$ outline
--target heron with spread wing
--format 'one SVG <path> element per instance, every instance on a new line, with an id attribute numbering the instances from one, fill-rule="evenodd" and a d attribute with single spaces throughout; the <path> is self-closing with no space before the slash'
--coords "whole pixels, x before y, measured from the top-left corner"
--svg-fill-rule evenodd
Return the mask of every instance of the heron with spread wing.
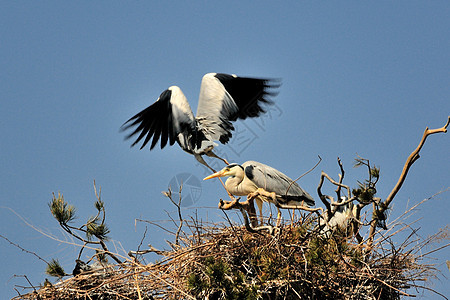
<path id="1" fill-rule="evenodd" d="M 253 161 L 247 161 L 241 165 L 237 164 L 230 164 L 221 170 L 203 179 L 206 180 L 218 177 L 229 177 L 225 183 L 225 187 L 228 192 L 236 196 L 246 196 L 255 200 L 259 209 L 260 219 L 262 223 L 262 207 L 263 201 L 268 201 L 276 205 L 278 211 L 277 220 L 277 227 L 280 223 L 281 219 L 281 213 L 280 208 L 291 209 L 313 206 L 315 203 L 314 199 L 293 180 L 281 172 L 271 167 L 261 163 Z"/>
<path id="2" fill-rule="evenodd" d="M 216 140 L 225 145 L 231 137 L 234 129 L 232 122 L 241 119 L 257 117 L 266 112 L 265 106 L 274 103 L 267 97 L 277 95 L 274 90 L 281 85 L 275 80 L 268 79 L 240 77 L 221 73 L 209 73 L 204 75 L 201 83 L 197 114 L 195 118 L 185 96 L 179 87 L 173 86 L 162 92 L 157 101 L 131 118 L 122 125 L 122 131 L 134 127 L 133 131 L 127 135 L 127 139 L 139 134 L 131 147 L 144 140 L 140 149 L 144 148 L 151 140 L 150 150 L 154 148 L 160 139 L 161 150 L 168 144 L 173 145 L 176 141 L 184 151 L 194 155 L 199 162 L 215 172 L 204 160 L 202 155 L 218 158 L 228 164 L 226 160 L 217 156 L 212 150 L 217 145 Z"/>

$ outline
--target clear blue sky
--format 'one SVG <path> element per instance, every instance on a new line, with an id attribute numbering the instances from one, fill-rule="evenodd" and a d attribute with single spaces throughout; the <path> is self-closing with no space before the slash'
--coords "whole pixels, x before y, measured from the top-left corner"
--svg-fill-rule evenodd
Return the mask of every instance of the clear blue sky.
<path id="1" fill-rule="evenodd" d="M 69 202 L 76 206 L 80 223 L 95 213 L 92 204 L 94 200 L 93 179 L 101 188 L 112 239 L 126 251 L 136 249 L 143 235 L 145 224 L 135 224 L 135 218 L 157 221 L 168 219 L 165 210 L 173 213 L 173 208 L 161 194 L 173 177 L 185 171 L 201 179 L 206 174 L 193 158 L 176 147 L 150 151 L 131 148 L 119 131 L 121 124 L 134 114 L 154 102 L 162 91 L 172 85 L 179 85 L 196 111 L 201 76 L 209 72 L 221 72 L 249 76 L 283 78 L 275 109 L 261 121 L 249 120 L 235 124 L 241 133 L 229 145 L 218 148 L 235 162 L 256 160 L 270 165 L 295 178 L 316 164 L 318 154 L 323 158 L 322 164 L 299 184 L 317 198 L 315 193 L 321 169 L 337 179 L 338 168 L 336 158 L 341 156 L 347 173 L 345 183 L 355 187 L 355 179 L 364 179 L 365 171 L 351 168 L 357 153 L 381 167 L 382 176 L 378 186 L 380 197 L 386 197 L 397 180 L 406 158 L 417 145 L 426 126 L 435 128 L 443 126 L 450 111 L 450 3 L 446 1 L 384 1 L 376 3 L 343 2 L 205 1 L 173 2 L 121 2 L 1 1 L 0 6 L 0 207 L 0 234 L 46 259 L 58 258 L 69 273 L 80 248 L 48 238 L 24 223 L 10 208 L 40 231 L 71 243 L 62 233 L 47 206 L 53 192 L 61 191 Z M 430 136 L 395 201 L 393 215 L 397 215 L 407 207 L 450 186 L 449 133 Z M 0 238 L 0 299 L 15 296 L 14 285 L 28 285 L 24 279 L 12 276 L 26 274 L 34 284 L 43 283 L 45 264 L 34 256 L 21 251 Z M 425 203 L 413 218 L 419 219 L 420 235 L 426 236 L 449 224 L 448 191 Z M 196 206 L 205 220 L 222 221 L 223 215 L 216 207 L 218 198 L 227 196 L 217 181 L 203 182 L 199 201 L 182 212 L 188 216 Z M 168 237 L 152 226 L 144 242 L 163 248 Z M 445 260 L 450 258 L 447 248 L 436 255 L 438 268 L 448 277 Z M 442 278 L 433 287 L 449 296 L 448 279 Z"/>

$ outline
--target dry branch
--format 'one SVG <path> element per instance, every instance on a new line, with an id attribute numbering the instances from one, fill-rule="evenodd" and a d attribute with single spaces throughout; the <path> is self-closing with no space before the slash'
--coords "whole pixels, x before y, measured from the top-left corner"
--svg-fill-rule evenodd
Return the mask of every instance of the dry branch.
<path id="1" fill-rule="evenodd" d="M 388 208 L 396 195 L 402 186 L 405 180 L 409 170 L 416 160 L 417 161 L 420 157 L 419 153 L 423 146 L 428 136 L 437 133 L 447 133 L 447 128 L 450 122 L 450 116 L 449 116 L 446 123 L 443 127 L 436 129 L 430 129 L 427 127 L 424 132 L 421 140 L 419 144 L 415 150 L 410 154 L 405 163 L 402 172 L 398 181 L 386 199 L 382 204 L 378 210 L 380 214 L 384 214 L 384 213 Z M 370 227 L 369 237 L 367 243 L 367 248 L 371 249 L 373 243 L 373 239 L 376 231 L 376 220 L 372 220 Z"/>
<path id="2" fill-rule="evenodd" d="M 420 158 L 419 153 L 423 146 L 428 136 L 432 134 L 439 133 L 447 133 L 447 128 L 450 122 L 450 115 L 447 121 L 443 127 L 436 129 L 432 129 L 426 128 L 419 144 L 415 150 L 410 154 L 405 163 L 402 172 L 398 181 L 391 192 L 388 196 L 385 201 L 388 207 L 392 201 L 397 193 L 400 189 L 404 182 L 407 174 L 410 168 L 415 161 Z"/>

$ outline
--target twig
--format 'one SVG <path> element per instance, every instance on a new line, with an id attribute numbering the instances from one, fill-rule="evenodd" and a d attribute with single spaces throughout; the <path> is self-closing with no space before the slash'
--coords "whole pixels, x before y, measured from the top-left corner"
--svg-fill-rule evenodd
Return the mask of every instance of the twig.
<path id="1" fill-rule="evenodd" d="M 101 245 L 105 253 L 109 255 L 112 259 L 116 261 L 117 263 L 122 264 L 122 262 L 115 254 L 108 250 L 108 249 L 105 243 L 102 239 L 98 240 L 100 241 L 100 245 Z"/>
<path id="2" fill-rule="evenodd" d="M 338 156 L 337 161 L 340 168 L 341 173 L 337 176 L 339 176 L 339 184 L 342 184 L 345 174 L 345 173 L 341 159 Z M 335 192 L 336 192 L 338 201 L 340 201 L 341 197 L 341 192 L 340 194 L 341 189 L 341 185 L 338 185 Z"/>
<path id="3" fill-rule="evenodd" d="M 36 293 L 37 293 L 36 289 L 26 275 L 15 275 L 12 277 L 21 277 L 25 278 L 27 282 L 28 282 L 30 286 L 34 291 Z M 24 288 L 23 286 L 22 288 Z M 20 293 L 19 294 L 20 296 Z"/>
<path id="4" fill-rule="evenodd" d="M 304 176 L 311 172 L 321 163 L 322 159 L 319 154 L 318 156 L 319 160 L 312 168 L 301 175 L 291 182 L 288 187 L 286 191 L 285 196 L 287 196 L 290 189 L 294 182 L 296 182 Z"/>
<path id="5" fill-rule="evenodd" d="M 328 174 L 323 171 L 322 170 L 319 184 L 317 190 L 319 197 L 325 206 L 326 207 L 327 215 L 327 220 L 331 220 L 335 212 L 335 209 L 332 209 L 330 203 L 336 203 L 333 205 L 337 206 L 344 205 L 339 203 L 333 202 L 331 197 L 323 194 L 321 190 L 324 182 L 324 178 L 329 179 L 327 180 L 338 187 L 346 188 L 348 195 L 347 199 L 349 200 L 352 199 L 350 195 L 350 187 L 341 183 L 341 179 L 340 178 L 340 182 L 337 182 L 331 178 Z M 327 201 L 327 199 L 330 199 L 330 202 Z"/>
<path id="6" fill-rule="evenodd" d="M 179 245 L 179 237 L 183 224 L 184 221 L 181 214 L 181 205 L 182 197 L 181 195 L 182 191 L 183 183 L 180 184 L 179 193 L 179 198 L 178 203 L 173 200 L 172 196 L 172 192 L 170 188 L 170 186 L 167 192 L 163 192 L 164 195 L 169 198 L 172 203 L 177 209 L 178 214 L 179 218 L 179 224 L 177 230 L 175 234 L 175 243 L 178 247 Z"/>
<path id="7" fill-rule="evenodd" d="M 40 260 L 44 262 L 48 265 L 49 263 L 44 259 L 34 252 L 30 251 L 25 249 L 19 245 L 13 242 L 6 237 L 0 234 L 0 237 L 7 241 L 8 242 L 12 245 L 18 248 L 22 251 L 35 256 Z"/>
<path id="8" fill-rule="evenodd" d="M 165 231 L 170 234 L 175 235 L 175 232 L 171 231 L 155 222 L 147 220 L 139 219 L 136 218 L 135 221 L 148 223 L 157 227 Z"/>

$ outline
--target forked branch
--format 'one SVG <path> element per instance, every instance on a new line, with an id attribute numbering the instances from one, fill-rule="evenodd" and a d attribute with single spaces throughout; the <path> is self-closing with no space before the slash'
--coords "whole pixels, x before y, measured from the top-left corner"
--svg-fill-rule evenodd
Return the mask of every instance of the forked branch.
<path id="1" fill-rule="evenodd" d="M 409 170 L 416 160 L 417 161 L 420 157 L 419 153 L 423 146 L 428 136 L 437 133 L 447 133 L 447 128 L 450 122 L 450 116 L 449 116 L 446 123 L 443 127 L 436 129 L 430 129 L 427 127 L 424 132 L 421 140 L 419 144 L 415 150 L 410 154 L 405 163 L 402 172 L 398 181 L 384 202 L 380 203 L 380 206 L 378 210 L 378 215 L 384 214 L 384 213 L 388 208 L 398 192 L 402 186 L 405 180 Z M 375 233 L 376 229 L 377 220 L 372 220 L 370 226 L 370 230 L 367 245 L 368 250 L 370 250 L 372 246 Z"/>
<path id="2" fill-rule="evenodd" d="M 450 116 L 449 116 L 446 123 L 443 127 L 436 129 L 432 129 L 426 128 L 419 144 L 415 150 L 410 154 L 405 163 L 401 174 L 399 179 L 397 183 L 391 192 L 386 199 L 385 203 L 387 208 L 388 207 L 402 186 L 406 178 L 408 172 L 410 168 L 416 160 L 420 158 L 419 153 L 423 146 L 428 136 L 432 134 L 439 133 L 447 133 L 447 128 L 450 122 Z"/>

